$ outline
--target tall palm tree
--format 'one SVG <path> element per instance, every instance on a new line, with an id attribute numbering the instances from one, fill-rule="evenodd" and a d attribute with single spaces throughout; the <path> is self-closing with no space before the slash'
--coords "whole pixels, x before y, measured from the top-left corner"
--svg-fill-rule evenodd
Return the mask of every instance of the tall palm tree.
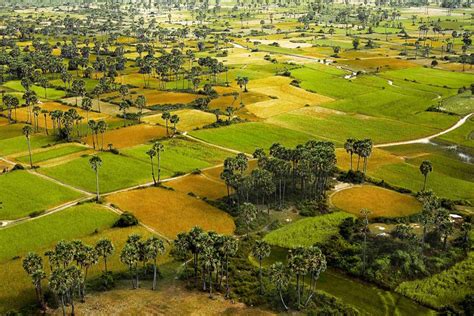
<path id="1" fill-rule="evenodd" d="M 285 302 L 283 298 L 282 291 L 286 289 L 288 287 L 290 280 L 290 278 L 288 274 L 287 269 L 281 262 L 277 262 L 271 266 L 270 269 L 270 280 L 272 284 L 274 284 L 278 291 L 280 298 L 281 301 L 286 311 L 289 309 Z"/>
<path id="2" fill-rule="evenodd" d="M 146 153 L 150 158 L 151 168 L 151 169 L 153 181 L 155 186 L 157 185 L 157 182 L 155 177 L 154 166 L 154 161 L 153 159 L 156 155 L 156 151 L 153 149 L 148 150 Z"/>
<path id="3" fill-rule="evenodd" d="M 426 187 L 427 177 L 429 173 L 433 171 L 432 163 L 430 161 L 426 160 L 424 160 L 420 165 L 419 169 L 422 175 L 424 176 L 424 180 L 423 187 L 422 191 L 425 191 Z"/>
<path id="4" fill-rule="evenodd" d="M 95 249 L 99 255 L 100 256 L 104 259 L 104 273 L 108 273 L 107 264 L 107 258 L 113 254 L 114 248 L 113 244 L 109 239 L 103 238 L 99 240 L 95 246 Z"/>
<path id="5" fill-rule="evenodd" d="M 270 255 L 271 251 L 270 245 L 266 242 L 262 240 L 257 240 L 253 247 L 251 251 L 253 256 L 258 259 L 259 263 L 259 276 L 260 290 L 260 294 L 263 294 L 262 265 L 262 260 Z"/>
<path id="6" fill-rule="evenodd" d="M 43 294 L 41 281 L 47 277 L 43 269 L 42 257 L 35 253 L 29 252 L 23 261 L 23 268 L 32 279 L 34 285 L 38 303 L 43 310 L 45 307 Z"/>
<path id="7" fill-rule="evenodd" d="M 85 111 L 86 111 L 86 119 L 88 123 L 89 121 L 89 113 L 92 108 L 92 100 L 88 97 L 84 97 L 81 101 L 81 109 Z M 86 138 L 88 135 L 88 129 L 86 129 Z"/>
<path id="8" fill-rule="evenodd" d="M 173 134 L 175 135 L 177 131 L 177 125 L 180 119 L 178 115 L 175 114 L 171 116 L 170 121 L 173 125 Z"/>
<path id="9" fill-rule="evenodd" d="M 165 120 L 166 128 L 167 135 L 169 135 L 168 123 L 171 117 L 171 115 L 168 111 L 164 111 L 162 114 L 161 118 L 164 120 Z"/>
<path id="10" fill-rule="evenodd" d="M 161 152 L 165 151 L 164 150 L 164 145 L 158 142 L 155 142 L 153 145 L 153 150 L 155 150 L 157 159 L 157 169 L 158 179 L 158 183 L 160 183 L 161 179 Z"/>
<path id="11" fill-rule="evenodd" d="M 354 151 L 354 144 L 356 140 L 352 138 L 349 139 L 348 138 L 344 145 L 344 150 L 345 148 L 346 152 L 350 154 L 350 169 L 352 172 L 353 168 L 352 159 Z"/>
<path id="12" fill-rule="evenodd" d="M 33 168 L 32 159 L 31 147 L 31 143 L 30 139 L 32 134 L 33 134 L 33 128 L 29 125 L 25 125 L 22 129 L 22 131 L 27 140 L 28 146 L 29 155 L 30 167 Z"/>
<path id="13" fill-rule="evenodd" d="M 153 236 L 146 240 L 145 244 L 145 248 L 146 258 L 150 260 L 153 260 L 153 281 L 152 290 L 156 290 L 157 268 L 157 259 L 158 255 L 163 254 L 165 250 L 165 248 L 162 240 L 154 236 Z"/>
<path id="14" fill-rule="evenodd" d="M 47 117 L 49 113 L 49 111 L 45 109 L 42 109 L 41 112 L 42 113 L 44 117 L 45 131 L 46 135 L 49 135 L 47 120 Z"/>
<path id="15" fill-rule="evenodd" d="M 102 160 L 99 156 L 95 155 L 96 156 L 91 157 L 89 161 L 91 168 L 95 171 L 96 177 L 96 199 L 98 202 L 100 198 L 99 181 L 99 170 L 102 164 Z"/>

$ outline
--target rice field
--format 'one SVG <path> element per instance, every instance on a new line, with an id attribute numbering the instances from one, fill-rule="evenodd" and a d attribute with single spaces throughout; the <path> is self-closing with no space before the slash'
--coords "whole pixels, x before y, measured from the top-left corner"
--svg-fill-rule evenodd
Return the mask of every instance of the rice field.
<path id="1" fill-rule="evenodd" d="M 152 228 L 159 233 L 171 239 L 175 237 L 178 233 L 188 231 L 195 226 L 199 226 L 206 230 L 211 230 L 223 234 L 232 234 L 235 228 L 235 225 L 231 216 L 220 210 L 199 199 L 180 192 L 161 188 L 150 187 L 149 188 L 131 191 L 115 194 L 107 197 L 107 201 L 122 210 L 131 212 L 144 224 Z"/>
<path id="2" fill-rule="evenodd" d="M 367 209 L 371 211 L 370 217 L 401 217 L 411 215 L 420 211 L 421 211 L 421 204 L 412 196 L 406 195 L 382 188 L 370 185 L 364 185 L 360 186 L 356 186 L 339 191 L 329 197 L 332 205 L 341 210 L 355 215 L 356 216 L 361 216 L 360 211 L 363 209 Z"/>

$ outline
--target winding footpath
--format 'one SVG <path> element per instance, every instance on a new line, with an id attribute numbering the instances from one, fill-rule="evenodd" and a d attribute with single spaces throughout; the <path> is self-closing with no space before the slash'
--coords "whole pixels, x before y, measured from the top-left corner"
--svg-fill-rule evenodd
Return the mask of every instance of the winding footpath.
<path id="1" fill-rule="evenodd" d="M 374 145 L 375 148 L 381 148 L 395 146 L 414 144 L 421 143 L 429 143 L 431 139 L 433 139 L 453 131 L 462 126 L 474 113 L 471 113 L 463 117 L 455 124 L 449 128 L 438 133 L 425 137 L 417 139 L 405 141 L 387 143 L 383 144 Z"/>

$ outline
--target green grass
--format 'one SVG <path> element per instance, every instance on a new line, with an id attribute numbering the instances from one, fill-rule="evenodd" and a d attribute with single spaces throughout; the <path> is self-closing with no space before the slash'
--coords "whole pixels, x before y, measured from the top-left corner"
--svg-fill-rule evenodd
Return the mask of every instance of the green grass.
<path id="1" fill-rule="evenodd" d="M 37 153 L 32 153 L 32 158 L 33 164 L 60 157 L 75 153 L 86 150 L 86 147 L 79 146 L 71 144 L 72 145 L 61 146 L 63 147 L 52 148 L 48 150 Z M 25 163 L 29 163 L 29 154 L 15 159 L 21 162 Z"/>
<path id="2" fill-rule="evenodd" d="M 22 134 L 22 128 L 23 126 L 19 124 L 12 124 L 8 125 L 0 126 L 0 141 L 3 140 L 14 137 L 23 135 Z M 6 112 L 2 112 L 6 115 L 7 115 Z"/>
<path id="3" fill-rule="evenodd" d="M 151 148 L 151 144 L 147 145 L 141 145 L 123 150 L 120 155 L 116 155 L 109 153 L 103 153 L 99 154 L 103 161 L 102 165 L 99 171 L 99 180 L 100 192 L 105 193 L 140 184 L 148 183 L 152 181 L 150 160 L 145 152 Z M 231 155 L 230 153 L 191 141 L 177 139 L 169 140 L 163 142 L 164 148 L 162 155 L 162 178 L 171 176 L 178 172 L 190 172 L 196 169 L 208 167 L 221 163 L 227 157 Z M 95 174 L 90 167 L 89 162 L 90 156 L 78 158 L 67 163 L 51 167 L 41 168 L 40 172 L 69 184 L 82 188 L 91 192 L 95 192 L 96 186 Z"/>
<path id="4" fill-rule="evenodd" d="M 264 240 L 273 245 L 285 248 L 294 248 L 300 246 L 308 247 L 317 243 L 325 243 L 330 237 L 338 232 L 338 226 L 344 218 L 352 217 L 352 215 L 342 212 L 336 212 L 330 214 L 313 217 L 302 219 L 293 223 L 271 232 L 264 237 Z"/>
<path id="5" fill-rule="evenodd" d="M 161 160 L 162 176 L 172 176 L 173 174 L 182 172 L 187 173 L 196 169 L 200 169 L 213 166 L 221 163 L 228 157 L 232 155 L 231 153 L 193 141 L 191 141 L 180 139 L 171 139 L 162 142 L 164 149 L 161 156 Z M 126 149 L 122 152 L 126 155 L 133 157 L 148 164 L 149 164 L 149 156 L 145 154 L 151 147 L 151 145 L 141 145 Z"/>
<path id="6" fill-rule="evenodd" d="M 10 155 L 16 153 L 28 152 L 28 144 L 25 136 L 21 135 L 22 136 L 18 136 L 1 140 L 0 141 L 0 155 Z M 31 149 L 34 149 L 47 146 L 54 143 L 55 141 L 54 137 L 50 136 L 39 135 L 35 135 L 31 137 Z"/>
<path id="7" fill-rule="evenodd" d="M 392 164 L 384 165 L 373 171 L 368 171 L 369 176 L 383 180 L 391 184 L 412 190 L 414 192 L 419 192 L 423 186 L 423 177 L 419 170 L 419 166 L 412 165 L 407 163 L 400 163 L 398 164 Z M 433 172 L 429 174 L 427 182 L 427 188 L 432 190 L 439 196 L 457 200 L 460 199 L 466 199 L 470 201 L 474 201 L 473 182 L 456 178 L 437 171 L 436 170 L 436 164 Z"/>
<path id="8" fill-rule="evenodd" d="M 42 99 L 57 100 L 63 98 L 66 94 L 66 92 L 61 90 L 57 90 L 53 88 L 47 88 L 46 91 L 46 99 L 45 96 L 45 91 L 43 87 L 33 85 L 29 88 L 37 94 L 38 98 Z M 21 84 L 21 81 L 17 80 L 13 80 L 8 82 L 4 84 L 5 87 L 21 92 L 25 92 L 25 90 Z"/>
<path id="9" fill-rule="evenodd" d="M 68 239 L 82 237 L 92 234 L 96 229 L 99 230 L 110 228 L 117 219 L 118 215 L 99 205 L 87 203 L 30 221 L 25 222 L 11 227 L 0 229 L 0 262 L 6 261 L 17 255 L 23 255 L 30 251 L 50 246 L 55 242 L 62 239 Z"/>
<path id="10" fill-rule="evenodd" d="M 467 147 L 474 148 L 474 116 L 471 116 L 462 126 L 452 131 L 437 138 L 437 140 L 445 141 L 461 145 Z"/>
<path id="11" fill-rule="evenodd" d="M 275 125 L 258 122 L 259 123 L 246 123 L 233 125 L 216 129 L 204 129 L 197 131 L 189 132 L 192 136 L 206 141 L 215 144 L 242 151 L 252 153 L 258 147 L 268 149 L 274 143 L 278 142 L 284 145 L 293 147 L 315 138 L 312 135 L 305 133 L 285 128 L 279 127 Z"/>
<path id="12" fill-rule="evenodd" d="M 474 112 L 474 97 L 470 91 L 469 91 L 449 98 L 443 101 L 442 108 L 447 111 L 459 114 L 464 115 Z"/>
<path id="13" fill-rule="evenodd" d="M 24 171 L 15 171 L 0 175 L 0 201 L 3 202 L 3 209 L 0 209 L 0 220 L 10 220 L 20 218 L 28 215 L 33 212 L 39 212 L 72 200 L 79 198 L 81 194 L 39 177 Z"/>
<path id="14" fill-rule="evenodd" d="M 362 117 L 358 115 L 344 114 L 335 114 L 323 115 L 319 117 L 315 115 L 306 115 L 304 110 L 280 115 L 268 119 L 267 122 L 276 125 L 293 130 L 311 134 L 316 138 L 326 139 L 334 142 L 338 145 L 342 145 L 347 138 L 371 138 L 374 143 L 385 143 L 393 141 L 406 140 L 417 138 L 436 133 L 440 130 L 383 118 L 371 117 Z"/>
<path id="15" fill-rule="evenodd" d="M 150 164 L 122 155 L 115 155 L 111 153 L 102 153 L 98 155 L 103 160 L 102 165 L 99 170 L 99 184 L 101 193 L 108 192 L 151 181 Z M 95 173 L 91 168 L 89 162 L 90 156 L 84 156 L 63 164 L 47 168 L 42 168 L 38 171 L 47 175 L 64 182 L 94 193 L 96 189 L 96 182 Z"/>
<path id="16" fill-rule="evenodd" d="M 403 282 L 397 287 L 396 291 L 421 303 L 436 308 L 440 308 L 447 305 L 453 305 L 462 301 L 467 294 L 471 294 L 474 287 L 474 252 L 470 252 L 468 258 L 460 262 L 448 269 L 425 279 Z"/>
<path id="17" fill-rule="evenodd" d="M 321 291 L 328 293 L 340 299 L 345 303 L 357 309 L 361 315 L 434 315 L 433 311 L 427 308 L 417 304 L 411 300 L 397 293 L 381 289 L 375 286 L 361 281 L 331 269 L 329 269 L 322 273 L 317 283 L 316 288 Z M 277 246 L 272 248 L 270 257 L 265 258 L 262 263 L 266 268 L 277 261 L 286 262 L 288 250 Z M 252 263 L 257 266 L 258 262 L 253 257 L 249 257 Z"/>

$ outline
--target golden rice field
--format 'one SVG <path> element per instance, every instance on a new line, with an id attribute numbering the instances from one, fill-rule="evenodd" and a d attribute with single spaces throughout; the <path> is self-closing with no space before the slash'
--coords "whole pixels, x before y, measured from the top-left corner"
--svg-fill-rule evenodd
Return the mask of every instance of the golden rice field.
<path id="1" fill-rule="evenodd" d="M 232 234 L 235 228 L 235 225 L 231 216 L 201 200 L 183 193 L 162 188 L 150 187 L 152 188 L 141 189 L 115 194 L 107 197 L 107 201 L 118 207 L 122 210 L 131 212 L 143 223 L 169 238 L 174 238 L 178 233 L 188 231 L 195 226 L 199 226 L 206 230 L 211 230 L 223 234 Z"/>
<path id="2" fill-rule="evenodd" d="M 226 195 L 227 191 L 226 186 L 222 180 L 209 176 L 207 176 L 205 172 L 198 175 L 194 175 L 192 174 L 182 178 L 168 182 L 166 185 L 174 189 L 175 191 L 186 194 L 191 193 L 191 192 L 201 198 L 205 197 L 211 199 L 218 199 Z"/>
<path id="3" fill-rule="evenodd" d="M 371 185 L 364 185 L 360 186 L 356 186 L 339 191 L 332 195 L 330 199 L 331 204 L 337 208 L 360 217 L 360 209 L 367 209 L 371 211 L 370 217 L 398 217 L 407 216 L 419 212 L 421 209 L 421 203 L 414 197 Z"/>
<path id="4" fill-rule="evenodd" d="M 215 122 L 215 115 L 210 113 L 192 109 L 185 109 L 183 110 L 174 111 L 170 114 L 175 114 L 179 116 L 180 120 L 177 126 L 178 130 L 185 131 L 192 130 L 196 128 L 200 128 L 211 123 Z M 159 124 L 165 127 L 166 123 L 161 117 L 161 113 L 143 117 L 144 122 L 155 124 Z M 170 122 L 168 126 L 171 126 Z"/>
<path id="5" fill-rule="evenodd" d="M 140 124 L 123 128 L 106 131 L 104 134 L 104 148 L 109 144 L 113 144 L 113 147 L 118 148 L 123 148 L 130 147 L 148 142 L 149 141 L 160 138 L 166 136 L 166 128 L 159 126 L 155 126 L 144 124 Z M 93 144 L 92 136 L 90 135 L 82 139 L 89 145 L 92 146 Z M 99 134 L 99 140 L 102 144 L 102 139 Z"/>
<path id="6" fill-rule="evenodd" d="M 251 104 L 246 107 L 249 111 L 262 118 L 267 118 L 295 110 L 309 105 L 310 106 L 319 105 L 333 100 L 332 98 L 309 92 L 303 89 L 290 85 L 291 79 L 286 77 L 271 77 L 252 81 L 252 91 L 265 94 L 272 98 L 271 100 L 264 101 Z"/>

